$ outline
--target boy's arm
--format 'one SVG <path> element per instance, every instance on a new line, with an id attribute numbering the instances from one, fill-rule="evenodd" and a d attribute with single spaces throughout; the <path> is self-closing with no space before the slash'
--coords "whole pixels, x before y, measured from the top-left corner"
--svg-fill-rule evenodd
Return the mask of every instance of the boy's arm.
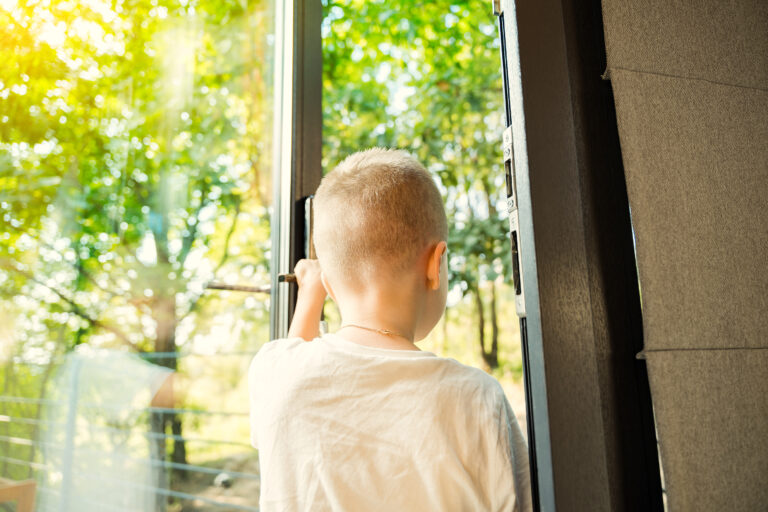
<path id="1" fill-rule="evenodd" d="M 294 270 L 297 280 L 298 288 L 297 303 L 288 333 L 288 337 L 300 337 L 307 341 L 311 341 L 319 335 L 319 326 L 326 294 L 321 278 L 321 270 L 318 261 L 303 259 L 297 263 Z"/>

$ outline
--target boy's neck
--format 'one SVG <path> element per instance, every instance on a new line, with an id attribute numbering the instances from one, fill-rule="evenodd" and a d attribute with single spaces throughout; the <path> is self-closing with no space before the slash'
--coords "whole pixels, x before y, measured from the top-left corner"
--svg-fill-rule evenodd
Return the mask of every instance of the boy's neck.
<path id="1" fill-rule="evenodd" d="M 345 324 L 336 332 L 342 337 L 351 342 L 361 345 L 376 348 L 395 350 L 410 350 L 419 351 L 420 349 L 408 337 L 394 333 L 388 334 L 383 334 L 378 332 L 374 329 L 354 324 Z"/>
<path id="2" fill-rule="evenodd" d="M 356 343 L 373 347 L 406 350 L 420 350 L 414 343 L 421 307 L 416 287 L 405 283 L 389 283 L 385 285 L 378 283 L 372 283 L 363 290 L 337 298 L 342 320 L 342 327 L 338 332 Z M 393 334 L 384 334 L 375 330 L 386 330 Z"/>

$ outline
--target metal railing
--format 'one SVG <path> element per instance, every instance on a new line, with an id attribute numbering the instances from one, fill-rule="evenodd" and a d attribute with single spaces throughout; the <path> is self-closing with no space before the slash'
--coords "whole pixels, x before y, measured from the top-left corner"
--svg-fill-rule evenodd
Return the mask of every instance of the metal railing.
<path id="1" fill-rule="evenodd" d="M 126 404 L 99 403 L 68 397 L 50 398 L 46 389 L 36 389 L 32 396 L 12 392 L 0 395 L 0 476 L 15 479 L 34 478 L 37 482 L 38 501 L 37 510 L 61 512 L 73 510 L 70 494 L 74 477 L 95 487 L 112 488 L 155 497 L 149 510 L 163 509 L 167 504 L 180 503 L 184 510 L 219 510 L 258 511 L 258 492 L 254 492 L 256 485 L 237 485 L 245 481 L 258 482 L 257 454 L 247 439 L 206 434 L 206 422 L 223 422 L 225 429 L 234 424 L 239 432 L 248 432 L 249 413 L 245 410 L 225 410 L 183 407 L 157 407 L 146 404 L 131 408 L 132 420 L 123 424 L 88 420 L 110 410 L 125 411 Z M 115 474 L 115 468 L 141 467 L 160 477 L 133 481 L 100 469 L 99 465 L 84 467 L 82 459 L 93 461 L 106 460 Z M 201 356 L 209 358 L 236 357 L 249 362 L 256 352 L 221 352 L 213 354 L 167 352 L 142 354 L 142 358 L 152 360 Z M 89 495 L 79 492 L 77 502 L 93 510 L 142 512 L 98 498 L 98 492 Z M 160 453 L 151 446 L 164 441 L 208 448 L 186 450 L 192 460 L 169 460 L 167 448 Z M 183 433 L 152 430 L 150 419 L 153 415 L 179 418 L 185 426 Z M 211 459 L 211 449 L 224 447 L 228 454 L 215 460 L 202 460 L 201 450 Z M 46 412 L 57 407 L 73 411 L 64 418 L 50 418 Z M 118 450 L 110 449 L 103 439 L 116 439 L 123 443 Z M 22 366 L 43 368 L 32 363 L 19 362 L 8 368 L 17 370 Z M 10 376 L 5 374 L 5 389 L 6 393 Z M 133 446 L 143 446 L 137 453 L 132 452 Z M 86 439 L 102 441 L 89 444 Z M 246 370 L 240 377 L 246 379 Z"/>

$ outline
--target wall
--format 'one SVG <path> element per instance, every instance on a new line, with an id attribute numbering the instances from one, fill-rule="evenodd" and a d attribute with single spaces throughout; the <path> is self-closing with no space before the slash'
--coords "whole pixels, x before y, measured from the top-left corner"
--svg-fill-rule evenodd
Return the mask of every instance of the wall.
<path id="1" fill-rule="evenodd" d="M 768 4 L 761 0 L 677 2 L 603 0 L 603 10 L 609 77 L 614 91 L 621 147 L 635 234 L 643 313 L 644 343 L 670 510 L 767 510 L 768 497 L 768 247 Z"/>

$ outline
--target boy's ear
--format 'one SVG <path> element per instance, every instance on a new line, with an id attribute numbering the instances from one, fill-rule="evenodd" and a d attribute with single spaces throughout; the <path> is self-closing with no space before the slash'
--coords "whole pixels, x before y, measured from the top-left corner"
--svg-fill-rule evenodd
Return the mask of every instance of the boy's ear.
<path id="1" fill-rule="evenodd" d="M 435 290 L 439 289 L 440 287 L 442 257 L 447 252 L 447 245 L 445 241 L 441 241 L 431 250 L 428 258 L 427 273 L 427 283 L 428 289 Z"/>

